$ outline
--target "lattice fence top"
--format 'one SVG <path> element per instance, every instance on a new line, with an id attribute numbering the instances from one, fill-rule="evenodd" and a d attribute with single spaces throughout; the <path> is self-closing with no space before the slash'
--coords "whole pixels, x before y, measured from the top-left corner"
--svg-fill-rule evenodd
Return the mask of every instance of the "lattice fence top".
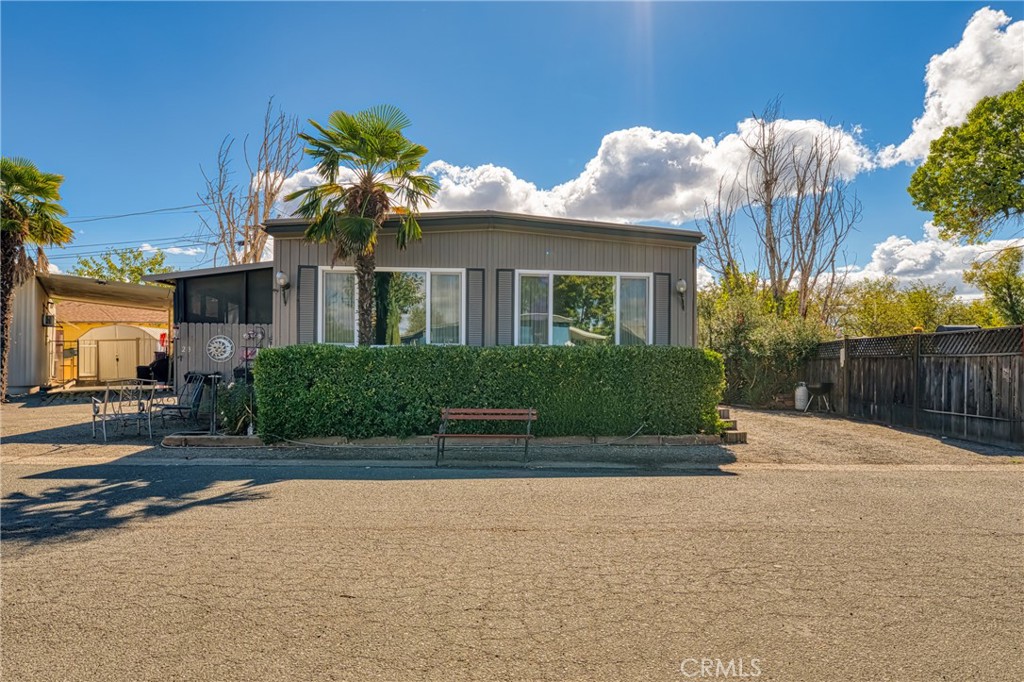
<path id="1" fill-rule="evenodd" d="M 848 339 L 850 357 L 899 357 L 912 355 L 915 341 L 913 334 L 904 336 L 880 337 Z"/>
<path id="2" fill-rule="evenodd" d="M 955 356 L 974 355 L 1024 354 L 1024 346 L 1022 342 L 1023 326 L 927 334 L 921 337 L 921 355 L 951 355 Z"/>
<path id="3" fill-rule="evenodd" d="M 920 354 L 931 356 L 955 356 L 1024 354 L 1024 326 L 998 328 L 884 337 L 852 338 L 845 341 L 832 341 L 819 344 L 815 357 L 819 359 L 839 358 L 844 344 L 848 344 L 849 357 L 912 357 L 916 339 L 920 337 Z"/>
<path id="4" fill-rule="evenodd" d="M 843 345 L 843 341 L 839 340 L 837 341 L 826 342 L 818 345 L 815 357 L 819 359 L 831 359 L 840 357 Z"/>

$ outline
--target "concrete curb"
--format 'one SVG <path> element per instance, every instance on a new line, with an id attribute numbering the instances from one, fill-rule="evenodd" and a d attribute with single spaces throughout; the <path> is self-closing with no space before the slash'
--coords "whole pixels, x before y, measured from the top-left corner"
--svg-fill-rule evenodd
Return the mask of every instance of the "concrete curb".
<path id="1" fill-rule="evenodd" d="M 170 435 L 163 438 L 162 445 L 166 447 L 201 447 L 205 448 L 228 447 L 255 447 L 300 448 L 304 446 L 348 446 L 355 450 L 361 447 L 433 447 L 436 439 L 430 436 L 419 436 L 406 439 L 390 438 L 378 438 L 351 440 L 343 437 L 303 439 L 282 444 L 268 445 L 257 436 L 187 435 Z M 611 440 L 589 437 L 561 437 L 537 438 L 530 442 L 537 446 L 617 445 L 622 446 L 693 446 L 722 444 L 722 436 L 702 434 L 677 436 L 643 436 L 629 439 Z M 499 439 L 461 440 L 460 446 L 482 445 L 501 446 L 520 445 L 519 439 L 510 438 L 506 440 Z"/>

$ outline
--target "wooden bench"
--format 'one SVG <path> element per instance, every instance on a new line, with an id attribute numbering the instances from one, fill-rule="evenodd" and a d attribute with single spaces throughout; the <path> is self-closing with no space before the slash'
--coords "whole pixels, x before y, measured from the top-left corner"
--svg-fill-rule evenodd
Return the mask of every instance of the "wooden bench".
<path id="1" fill-rule="evenodd" d="M 460 439 L 464 438 L 487 439 L 523 439 L 524 443 L 523 463 L 527 460 L 529 440 L 534 437 L 530 432 L 531 425 L 537 418 L 537 410 L 533 408 L 517 409 L 457 408 L 444 408 L 441 415 L 442 419 L 438 434 L 433 434 L 437 440 L 437 453 L 435 465 L 439 465 L 445 451 L 445 441 L 451 438 Z M 509 421 L 526 422 L 525 433 L 505 434 L 490 434 L 448 433 L 448 426 L 451 421 Z"/>

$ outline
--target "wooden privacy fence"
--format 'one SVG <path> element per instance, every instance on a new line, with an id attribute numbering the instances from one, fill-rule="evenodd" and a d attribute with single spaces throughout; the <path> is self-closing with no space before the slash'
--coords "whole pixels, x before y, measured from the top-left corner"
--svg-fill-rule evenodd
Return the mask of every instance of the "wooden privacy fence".
<path id="1" fill-rule="evenodd" d="M 836 413 L 920 430 L 935 434 L 1004 446 L 1024 447 L 1024 326 L 872 338 L 851 338 L 820 344 L 814 357 L 804 365 L 801 380 L 811 384 L 833 382 L 831 397 Z"/>

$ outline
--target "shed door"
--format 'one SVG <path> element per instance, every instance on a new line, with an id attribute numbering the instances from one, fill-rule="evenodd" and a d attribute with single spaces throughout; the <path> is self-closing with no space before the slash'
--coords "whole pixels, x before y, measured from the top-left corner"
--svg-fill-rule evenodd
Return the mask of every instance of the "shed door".
<path id="1" fill-rule="evenodd" d="M 139 363 L 138 339 L 116 339 L 104 340 L 97 340 L 98 354 L 98 381 L 110 381 L 122 379 L 134 379 L 136 375 L 136 368 Z"/>

